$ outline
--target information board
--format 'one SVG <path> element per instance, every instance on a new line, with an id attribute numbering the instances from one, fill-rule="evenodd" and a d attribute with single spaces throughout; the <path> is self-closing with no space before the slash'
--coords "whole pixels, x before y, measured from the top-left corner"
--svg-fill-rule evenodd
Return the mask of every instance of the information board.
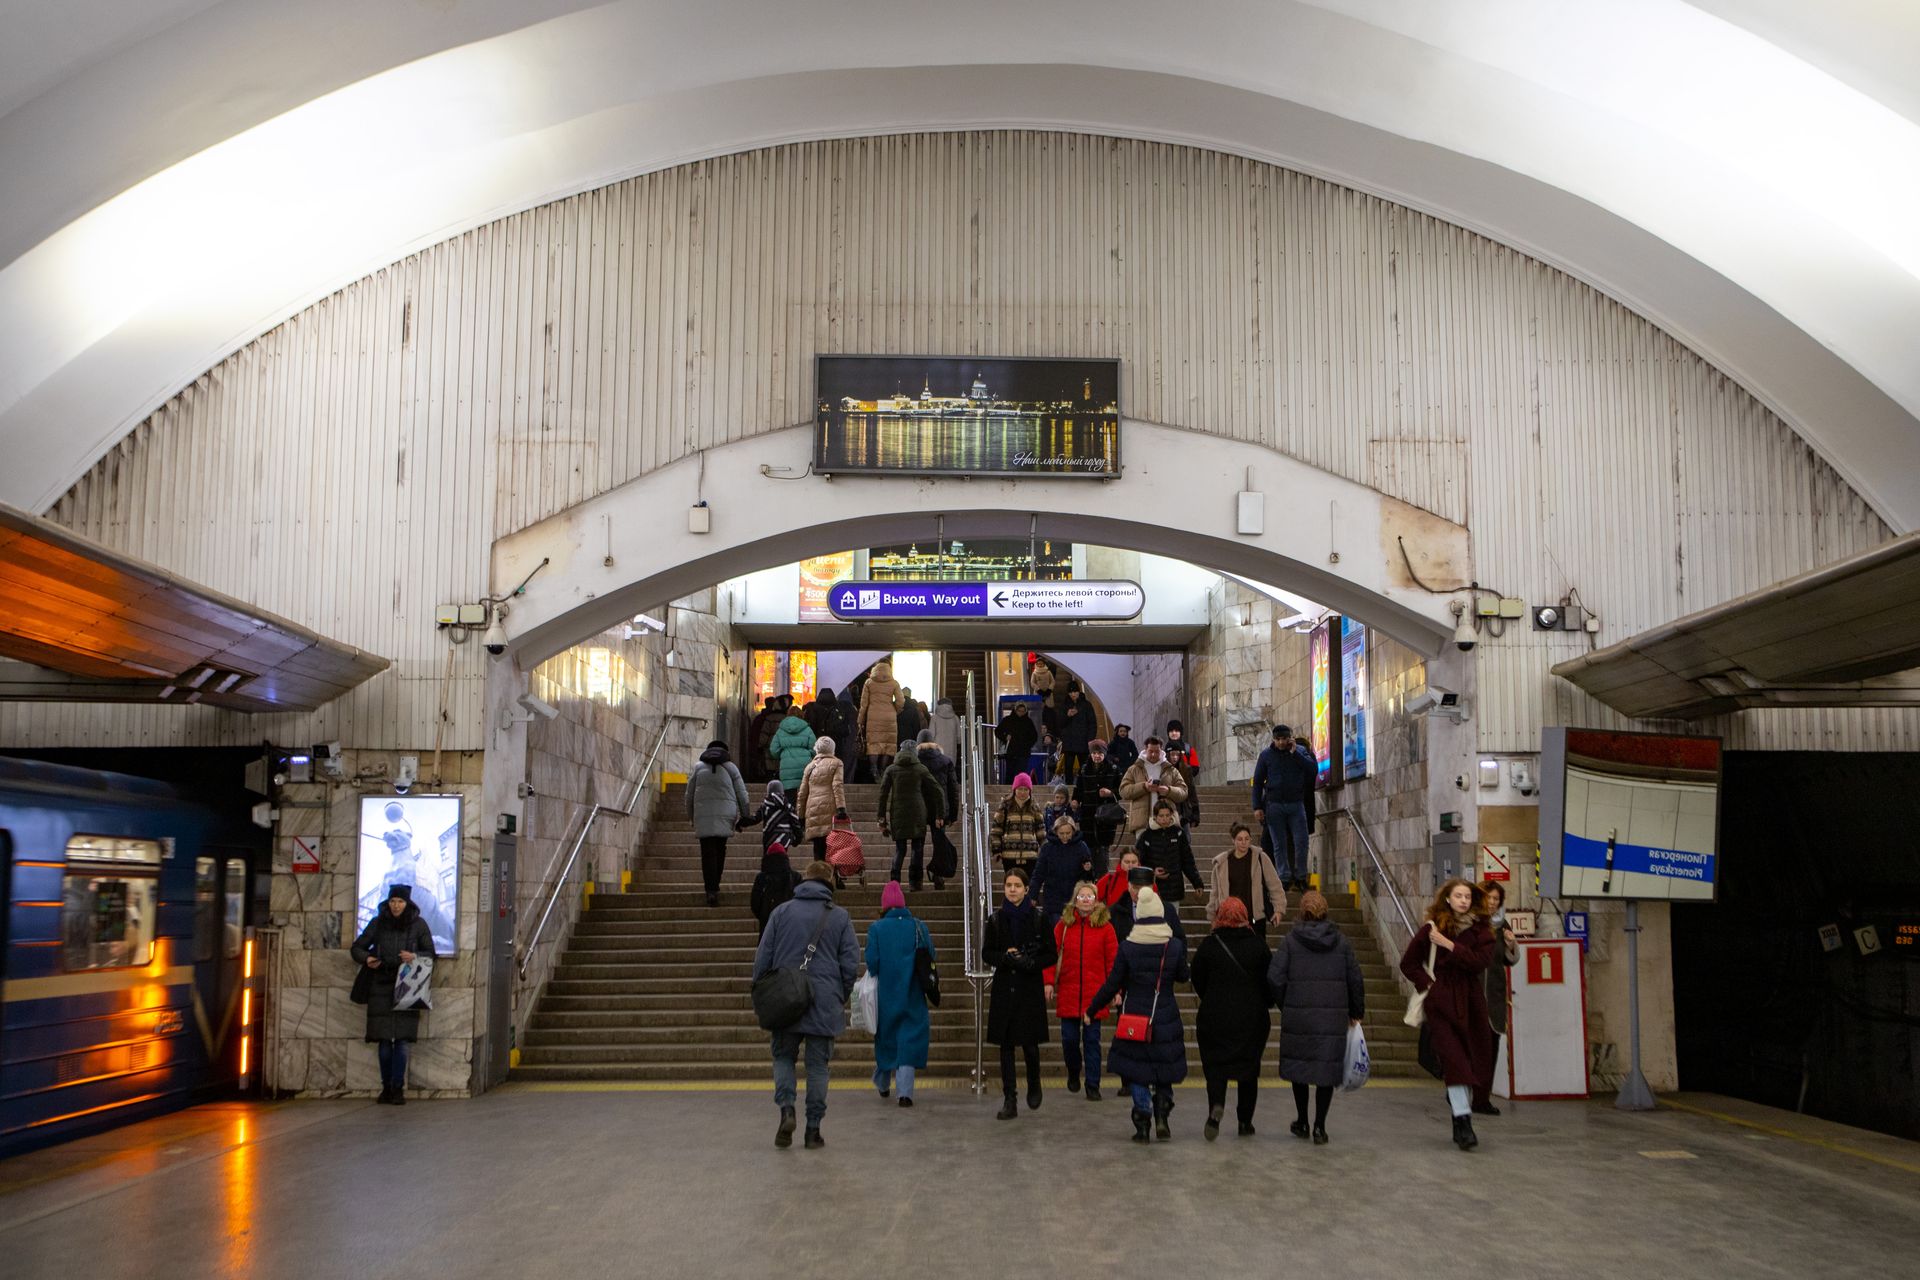
<path id="1" fill-rule="evenodd" d="M 1138 616 L 1144 608 L 1144 591 L 1136 581 L 850 581 L 835 583 L 828 593 L 828 603 L 835 617 L 849 621 L 903 619 L 928 620 L 1127 620 Z"/>
<path id="2" fill-rule="evenodd" d="M 1555 727 L 1543 730 L 1540 820 L 1541 892 L 1544 896 L 1710 902 L 1716 898 L 1721 749 L 1717 738 Z"/>

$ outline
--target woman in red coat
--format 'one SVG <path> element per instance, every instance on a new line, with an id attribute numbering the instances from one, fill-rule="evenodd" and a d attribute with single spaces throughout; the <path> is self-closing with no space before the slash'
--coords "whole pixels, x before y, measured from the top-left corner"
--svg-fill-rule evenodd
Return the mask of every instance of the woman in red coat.
<path id="1" fill-rule="evenodd" d="M 1099 1101 L 1102 1058 L 1101 1031 L 1104 1009 L 1088 1015 L 1086 1002 L 1105 980 L 1118 953 L 1118 939 L 1094 883 L 1083 880 L 1076 885 L 1067 911 L 1055 927 L 1057 963 L 1045 971 L 1046 996 L 1055 1003 L 1060 1026 L 1069 1093 L 1079 1090 L 1084 1060 L 1086 1100 Z"/>
<path id="2" fill-rule="evenodd" d="M 1444 883 L 1428 909 L 1425 922 L 1402 955 L 1401 971 L 1425 996 L 1426 1033 L 1441 1065 L 1453 1121 L 1453 1139 L 1463 1152 L 1478 1146 L 1469 1115 L 1473 1090 L 1492 1085 L 1493 1039 L 1487 1034 L 1488 1018 L 1483 976 L 1493 958 L 1494 944 L 1490 929 L 1482 917 L 1480 894 L 1470 882 L 1456 878 Z"/>

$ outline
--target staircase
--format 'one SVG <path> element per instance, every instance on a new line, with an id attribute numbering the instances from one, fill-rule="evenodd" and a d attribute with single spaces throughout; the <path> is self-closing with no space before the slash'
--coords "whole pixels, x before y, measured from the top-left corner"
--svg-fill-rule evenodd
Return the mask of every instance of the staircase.
<path id="1" fill-rule="evenodd" d="M 746 903 L 760 858 L 757 832 L 743 832 L 732 840 L 719 908 L 705 907 L 695 841 L 677 785 L 662 798 L 663 821 L 649 838 L 630 893 L 595 894 L 579 921 L 542 999 L 520 1036 L 515 1080 L 717 1081 L 763 1079 L 769 1074 L 767 1039 L 754 1020 L 748 991 L 758 929 Z M 961 956 L 961 896 L 957 880 L 943 890 L 908 893 L 909 908 L 928 925 L 940 962 L 945 1003 L 933 1011 L 929 1064 L 923 1078 L 966 1078 L 973 1067 L 973 1003 Z M 1388 958 L 1372 943 L 1353 900 L 1343 892 L 1327 894 L 1334 919 L 1359 949 L 1369 1005 L 1365 1024 L 1375 1075 L 1417 1075 L 1415 1032 L 1400 1021 L 1405 1005 Z M 890 867 L 891 845 L 882 845 L 876 822 L 877 786 L 848 786 L 848 804 L 868 854 L 867 886 L 850 883 L 837 900 L 851 912 L 859 944 L 879 911 L 879 896 Z M 1193 841 L 1204 878 L 1207 857 L 1229 844 L 1224 831 L 1241 816 L 1247 788 L 1240 786 L 1202 788 L 1202 821 Z M 870 1071 L 870 1037 L 849 1032 L 837 1054 L 843 1074 Z M 1179 993 L 1192 1078 L 1199 1078 L 1200 1060 L 1192 1036 L 1198 999 L 1184 986 Z M 1183 919 L 1191 946 L 1207 934 L 1203 908 L 1189 903 Z M 1061 1069 L 1056 1041 L 1046 1060 L 1056 1077 Z M 987 1047 L 989 1077 L 997 1075 L 996 1050 Z"/>

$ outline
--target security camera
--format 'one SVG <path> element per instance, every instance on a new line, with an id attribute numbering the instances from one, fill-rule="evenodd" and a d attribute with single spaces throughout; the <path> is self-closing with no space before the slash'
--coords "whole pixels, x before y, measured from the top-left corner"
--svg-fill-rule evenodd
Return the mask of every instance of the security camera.
<path id="1" fill-rule="evenodd" d="M 398 768 L 393 781 L 393 789 L 403 796 L 408 793 L 418 777 L 418 756 L 402 756 L 399 760 Z"/>
<path id="2" fill-rule="evenodd" d="M 1453 648 L 1463 652 L 1471 652 L 1480 641 L 1480 633 L 1473 628 L 1473 612 L 1458 601 L 1453 601 Z"/>
<path id="3" fill-rule="evenodd" d="M 529 693 L 520 695 L 516 700 L 521 707 L 532 714 L 544 719 L 553 719 L 559 715 L 559 709 L 534 695 Z"/>
<path id="4" fill-rule="evenodd" d="M 508 636 L 497 612 L 483 635 L 483 644 L 489 654 L 496 657 L 504 653 L 508 644 Z"/>
<path id="5" fill-rule="evenodd" d="M 1461 697 L 1457 692 L 1435 685 L 1429 684 L 1427 688 L 1407 700 L 1406 707 L 1408 714 L 1414 715 L 1435 714 L 1451 716 L 1456 719 L 1464 717 L 1464 708 Z"/>

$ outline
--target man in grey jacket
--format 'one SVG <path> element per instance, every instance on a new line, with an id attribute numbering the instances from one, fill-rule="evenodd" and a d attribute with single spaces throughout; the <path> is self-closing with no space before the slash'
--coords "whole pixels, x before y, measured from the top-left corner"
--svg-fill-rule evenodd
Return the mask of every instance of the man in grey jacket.
<path id="1" fill-rule="evenodd" d="M 848 911 L 833 904 L 831 866 L 822 860 L 809 863 L 792 899 L 773 910 L 756 953 L 752 974 L 755 981 L 771 971 L 805 965 L 812 991 L 811 1007 L 796 1025 L 771 1034 L 775 1102 L 782 1112 L 774 1145 L 789 1147 L 795 1125 L 796 1063 L 804 1040 L 806 1066 L 805 1149 L 823 1148 L 820 1126 L 826 1109 L 834 1041 L 845 1029 L 845 1008 L 860 970 L 861 961 Z M 807 953 L 817 930 L 819 938 L 809 961 Z"/>

